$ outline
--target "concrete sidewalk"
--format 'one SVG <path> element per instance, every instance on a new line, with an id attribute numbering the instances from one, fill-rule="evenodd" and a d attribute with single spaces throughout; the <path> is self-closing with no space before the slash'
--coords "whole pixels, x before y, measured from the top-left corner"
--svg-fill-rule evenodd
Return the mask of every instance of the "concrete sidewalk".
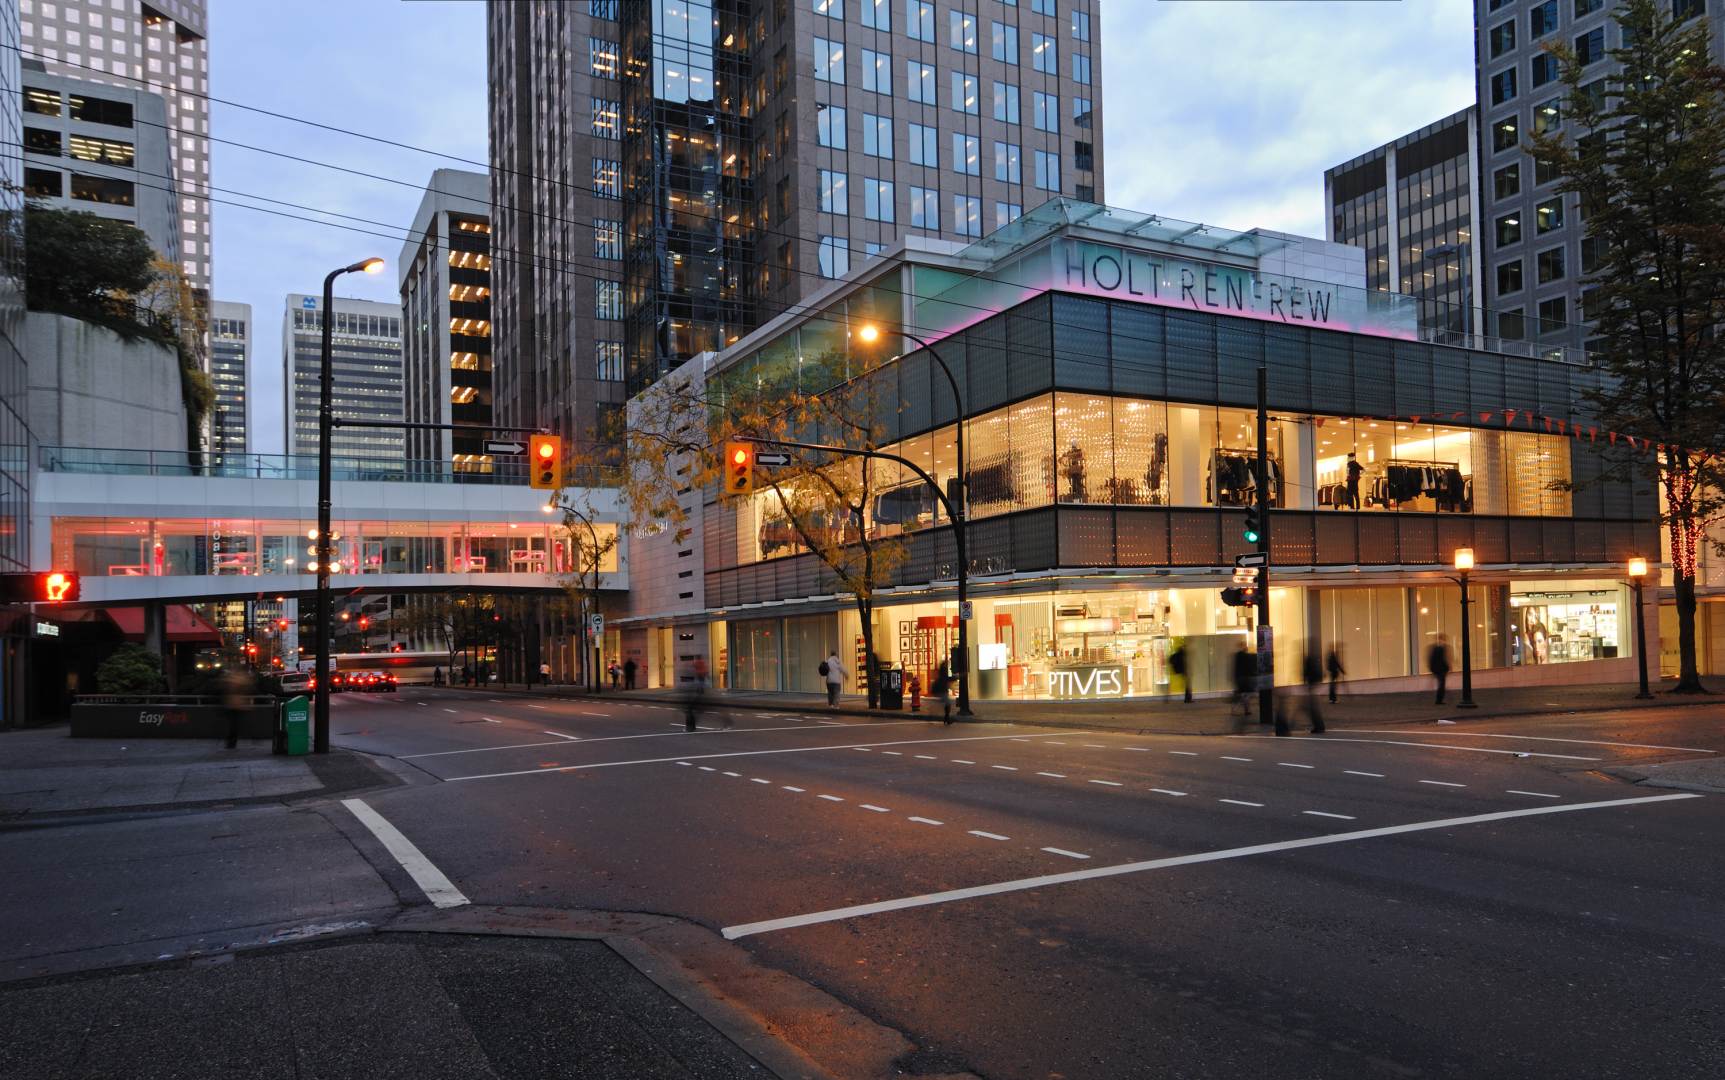
<path id="1" fill-rule="evenodd" d="M 396 782 L 359 755 L 342 752 L 294 757 L 272 755 L 270 740 L 242 740 L 236 749 L 226 750 L 218 740 L 150 739 L 72 739 L 65 725 L 0 733 L 0 826 L 26 819 L 98 811 L 155 810 L 270 802 L 298 796 L 325 795 Z"/>
<path id="2" fill-rule="evenodd" d="M 1457 722 L 1499 717 L 1691 705 L 1725 707 L 1725 698 L 1718 695 L 1677 695 L 1669 692 L 1675 682 L 1656 685 L 1652 700 L 1637 700 L 1635 684 L 1592 684 L 1507 687 L 1475 690 L 1476 709 L 1458 709 L 1459 679 L 1452 676 L 1446 705 L 1435 705 L 1432 691 L 1388 694 L 1349 693 L 1344 682 L 1336 704 L 1332 705 L 1321 687 L 1318 704 L 1327 725 L 1336 727 Z M 1224 734 L 1238 730 L 1241 723 L 1226 697 L 1199 698 L 1190 703 L 1174 697 L 1056 702 L 1014 701 L 973 701 L 976 720 L 1152 734 Z M 708 691 L 702 703 L 706 709 L 784 711 L 879 717 L 886 714 L 868 710 L 861 696 L 843 696 L 837 709 L 829 709 L 823 694 L 736 692 Z M 606 688 L 596 700 L 682 703 L 681 693 L 667 690 L 612 691 Z M 493 684 L 484 691 L 594 700 L 593 696 L 573 686 L 499 687 Z M 1303 688 L 1278 688 L 1296 726 L 1305 726 Z M 908 696 L 904 715 L 939 716 L 939 706 L 924 700 L 922 713 L 908 713 Z"/>

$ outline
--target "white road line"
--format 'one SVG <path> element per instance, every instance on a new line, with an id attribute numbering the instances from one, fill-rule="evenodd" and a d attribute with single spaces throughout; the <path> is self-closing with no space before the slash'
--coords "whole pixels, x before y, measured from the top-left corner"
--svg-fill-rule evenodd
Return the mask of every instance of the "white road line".
<path id="1" fill-rule="evenodd" d="M 1200 756 L 1197 752 L 1174 750 L 1168 752 L 1173 755 L 1186 756 Z"/>
<path id="2" fill-rule="evenodd" d="M 1012 741 L 1027 742 L 1031 741 L 1029 739 L 1021 737 L 1015 737 L 1010 740 Z"/>
<path id="3" fill-rule="evenodd" d="M 938 760 L 935 756 L 931 755 L 918 754 L 913 757 L 922 760 Z"/>
<path id="4" fill-rule="evenodd" d="M 1183 797 L 1187 795 L 1186 792 L 1167 789 L 1157 788 L 1149 788 L 1150 791 L 1176 797 Z"/>
<path id="5" fill-rule="evenodd" d="M 487 717 L 480 718 L 486 722 L 496 724 L 502 723 L 500 721 Z"/>
<path id="6" fill-rule="evenodd" d="M 692 767 L 694 763 L 686 761 L 678 761 L 677 764 L 681 766 L 688 766 Z"/>
<path id="7" fill-rule="evenodd" d="M 975 761 L 963 759 L 949 759 L 954 763 L 966 764 L 968 765 L 975 764 Z"/>
<path id="8" fill-rule="evenodd" d="M 771 781 L 759 778 L 750 778 L 752 782 L 765 785 L 770 785 Z"/>
<path id="9" fill-rule="evenodd" d="M 908 820 L 914 822 L 935 826 L 943 826 L 944 822 L 937 820 L 919 816 L 910 816 Z"/>
<path id="10" fill-rule="evenodd" d="M 1563 797 L 1561 795 L 1529 791 L 1514 789 L 1506 789 L 1506 793 L 1552 799 L 1558 799 Z"/>
<path id="11" fill-rule="evenodd" d="M 990 766 L 991 768 L 1006 771 L 1018 771 L 1017 767 L 996 764 Z"/>
<path id="12" fill-rule="evenodd" d="M 825 720 L 818 720 L 817 722 L 824 725 L 835 726 L 849 726 L 837 721 Z"/>
<path id="13" fill-rule="evenodd" d="M 1447 782 L 1421 779 L 1418 783 L 1427 785 L 1460 788 L 1468 786 L 1464 783 L 1452 782 Z"/>
<path id="14" fill-rule="evenodd" d="M 441 871 L 436 868 L 416 846 L 388 821 L 360 799 L 345 799 L 342 803 L 384 846 L 436 907 L 445 908 L 465 905 L 471 903 Z"/>
<path id="15" fill-rule="evenodd" d="M 535 742 L 522 744 L 508 744 L 501 746 L 471 748 L 400 756 L 402 760 L 459 755 L 536 747 L 559 744 L 544 742 Z M 673 732 L 657 732 L 587 738 L 579 740 L 592 743 L 666 737 L 673 734 L 690 734 L 683 723 L 673 723 L 666 726 L 677 730 Z M 751 733 L 806 730 L 794 727 L 740 729 Z M 913 724 L 920 727 L 925 726 L 921 721 L 915 722 L 888 722 L 876 725 L 880 727 Z M 720 732 L 726 729 L 700 726 L 695 733 L 707 733 Z M 560 734 L 561 738 L 569 739 L 574 737 Z M 559 734 L 551 731 L 545 734 Z M 732 729 L 734 734 L 739 729 Z"/>
<path id="16" fill-rule="evenodd" d="M 890 812 L 887 808 L 878 806 L 871 804 L 859 804 L 860 808 L 873 812 L 886 813 Z"/>
<path id="17" fill-rule="evenodd" d="M 1704 797 L 1697 793 L 1683 792 L 1656 796 L 1535 807 L 1365 829 L 1131 863 L 1104 866 L 900 898 L 726 927 L 721 932 L 729 940 L 781 930 L 912 908 L 1004 894 L 1076 882 L 1329 845 L 1520 818 L 1608 808 L 1638 806 Z"/>
<path id="18" fill-rule="evenodd" d="M 666 763 L 672 761 L 687 759 L 707 760 L 849 749 L 853 744 L 839 745 L 822 745 L 725 752 L 700 755 L 688 755 L 586 763 L 558 767 L 554 769 L 531 769 L 444 778 L 446 782 L 492 779 L 532 775 L 549 775 L 557 772 Z M 873 747 L 980 741 L 998 741 L 1008 737 L 997 735 L 987 736 L 968 736 L 890 741 L 868 744 Z M 602 740 L 592 739 L 583 741 L 591 743 Z"/>
<path id="19" fill-rule="evenodd" d="M 706 766 L 697 766 L 701 771 L 716 772 L 717 770 L 712 767 Z"/>
<path id="20" fill-rule="evenodd" d="M 1084 747 L 1089 748 L 1106 748 L 1105 744 L 1080 744 Z"/>
<path id="21" fill-rule="evenodd" d="M 549 707 L 542 705 L 529 702 L 528 707 L 543 710 L 547 710 Z M 592 713 L 587 715 L 593 715 Z"/>
<path id="22" fill-rule="evenodd" d="M 1356 770 L 1343 770 L 1344 774 L 1377 778 L 1384 778 L 1385 774 Z"/>
<path id="23" fill-rule="evenodd" d="M 1265 804 L 1243 800 L 1224 798 L 1217 800 L 1222 803 L 1258 808 L 1262 808 Z"/>
<path id="24" fill-rule="evenodd" d="M 1039 771 L 1035 775 L 1057 778 L 1067 778 L 1066 774 L 1062 774 L 1051 772 L 1045 772 Z"/>
<path id="25" fill-rule="evenodd" d="M 1129 751 L 1144 752 L 1152 752 L 1150 748 L 1137 746 L 1128 746 L 1123 748 L 1124 749 Z"/>
<path id="26" fill-rule="evenodd" d="M 806 789 L 790 785 L 782 785 L 783 790 L 785 790 L 797 793 L 804 793 Z"/>
<path id="27" fill-rule="evenodd" d="M 969 834 L 983 838 L 999 841 L 1008 841 L 1011 837 L 980 830 L 969 830 Z"/>
<path id="28" fill-rule="evenodd" d="M 853 747 L 850 749 L 857 750 L 863 752 L 870 752 L 870 748 L 866 747 Z"/>
<path id="29" fill-rule="evenodd" d="M 1315 766 L 1307 764 L 1283 762 L 1277 762 L 1278 766 L 1305 769 L 1314 769 Z"/>
<path id="30" fill-rule="evenodd" d="M 723 771 L 723 775 L 736 778 L 740 778 L 740 774 L 735 772 L 729 771 Z"/>
<path id="31" fill-rule="evenodd" d="M 454 714 L 458 711 L 457 710 L 446 708 L 442 709 L 447 713 Z"/>
<path id="32" fill-rule="evenodd" d="M 1343 743 L 1362 743 L 1460 751 L 1515 756 L 1524 756 L 1581 761 L 1599 761 L 1601 758 L 1526 751 L 1503 750 L 1438 743 L 1400 740 L 1385 740 L 1350 738 L 1335 736 L 1327 736 L 1322 740 L 1307 740 L 1304 745 L 1333 745 Z M 1236 734 L 1227 737 L 1243 739 L 1271 739 L 1277 737 L 1272 735 Z"/>
<path id="33" fill-rule="evenodd" d="M 488 699 L 489 702 L 494 703 L 508 703 L 503 699 Z"/>
<path id="34" fill-rule="evenodd" d="M 1302 814 L 1312 816 L 1343 820 L 1356 820 L 1354 816 L 1318 811 L 1306 810 L 1301 812 Z"/>
<path id="35" fill-rule="evenodd" d="M 1626 742 L 1611 740 L 1595 740 L 1557 737 L 1547 737 L 1502 733 L 1464 732 L 1444 732 L 1443 737 L 1491 738 L 1557 742 L 1578 744 L 1673 750 L 1705 754 L 1717 754 L 1716 750 L 1663 745 Z M 1404 731 L 1383 731 L 1371 729 L 1353 729 L 1368 734 L 1394 734 L 1407 735 L 1412 733 Z"/>
<path id="36" fill-rule="evenodd" d="M 1063 741 L 1053 740 L 1051 739 L 1047 741 L 1049 745 L 1068 745 Z"/>
<path id="37" fill-rule="evenodd" d="M 1086 854 L 1053 847 L 1042 847 L 1042 851 L 1075 859 L 1087 860 L 1091 857 Z"/>
<path id="38" fill-rule="evenodd" d="M 547 730 L 542 733 L 570 741 L 580 741 L 580 737 Z"/>
<path id="39" fill-rule="evenodd" d="M 816 797 L 824 800 L 836 802 L 841 802 L 846 801 L 841 797 L 828 794 L 821 794 Z"/>
<path id="40" fill-rule="evenodd" d="M 903 756 L 902 752 L 894 751 L 881 751 L 882 755 L 893 756 Z"/>
<path id="41" fill-rule="evenodd" d="M 1121 783 L 1107 780 L 1092 779 L 1087 781 L 1088 783 L 1107 786 L 1121 787 L 1125 786 Z"/>
<path id="42" fill-rule="evenodd" d="M 1252 762 L 1254 759 L 1243 757 L 1227 755 L 1222 755 L 1222 760 L 1227 760 L 1241 762 Z"/>

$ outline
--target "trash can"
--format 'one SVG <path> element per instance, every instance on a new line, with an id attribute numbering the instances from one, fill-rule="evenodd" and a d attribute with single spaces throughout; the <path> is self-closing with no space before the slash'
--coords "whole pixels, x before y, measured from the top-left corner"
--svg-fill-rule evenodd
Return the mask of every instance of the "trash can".
<path id="1" fill-rule="evenodd" d="M 304 755 L 309 752 L 311 739 L 310 706 L 308 698 L 302 695 L 291 698 L 282 704 L 280 712 L 278 751 L 290 755 Z"/>
<path id="2" fill-rule="evenodd" d="M 879 694 L 879 707 L 884 710 L 903 710 L 904 672 L 895 663 L 888 661 L 877 662 L 877 683 Z"/>

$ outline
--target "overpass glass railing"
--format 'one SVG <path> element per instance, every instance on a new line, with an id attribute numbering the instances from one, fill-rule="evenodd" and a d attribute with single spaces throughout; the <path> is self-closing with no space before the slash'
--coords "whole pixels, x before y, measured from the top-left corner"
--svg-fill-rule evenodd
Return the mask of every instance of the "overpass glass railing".
<path id="1" fill-rule="evenodd" d="M 183 476 L 316 481 L 318 477 L 318 458 L 314 455 L 239 454 L 189 451 L 41 446 L 38 467 L 47 472 L 120 475 Z M 481 471 L 460 470 L 450 461 L 438 459 L 407 459 L 389 462 L 337 457 L 332 460 L 332 480 L 356 481 L 523 486 L 527 484 L 526 462 L 494 462 Z M 575 470 L 568 482 L 572 485 L 615 486 L 620 478 L 616 469 L 595 467 Z"/>

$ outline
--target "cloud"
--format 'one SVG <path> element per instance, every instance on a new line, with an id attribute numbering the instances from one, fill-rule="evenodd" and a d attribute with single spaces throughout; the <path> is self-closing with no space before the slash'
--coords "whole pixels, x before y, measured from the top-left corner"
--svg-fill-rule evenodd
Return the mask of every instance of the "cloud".
<path id="1" fill-rule="evenodd" d="M 1473 101 L 1473 24 L 1470 0 L 1398 4 L 1235 1 L 1105 6 L 1102 27 L 1105 146 L 1104 197 L 1110 204 L 1242 229 L 1258 226 L 1323 236 L 1322 175 L 1325 169 L 1464 107 Z"/>

